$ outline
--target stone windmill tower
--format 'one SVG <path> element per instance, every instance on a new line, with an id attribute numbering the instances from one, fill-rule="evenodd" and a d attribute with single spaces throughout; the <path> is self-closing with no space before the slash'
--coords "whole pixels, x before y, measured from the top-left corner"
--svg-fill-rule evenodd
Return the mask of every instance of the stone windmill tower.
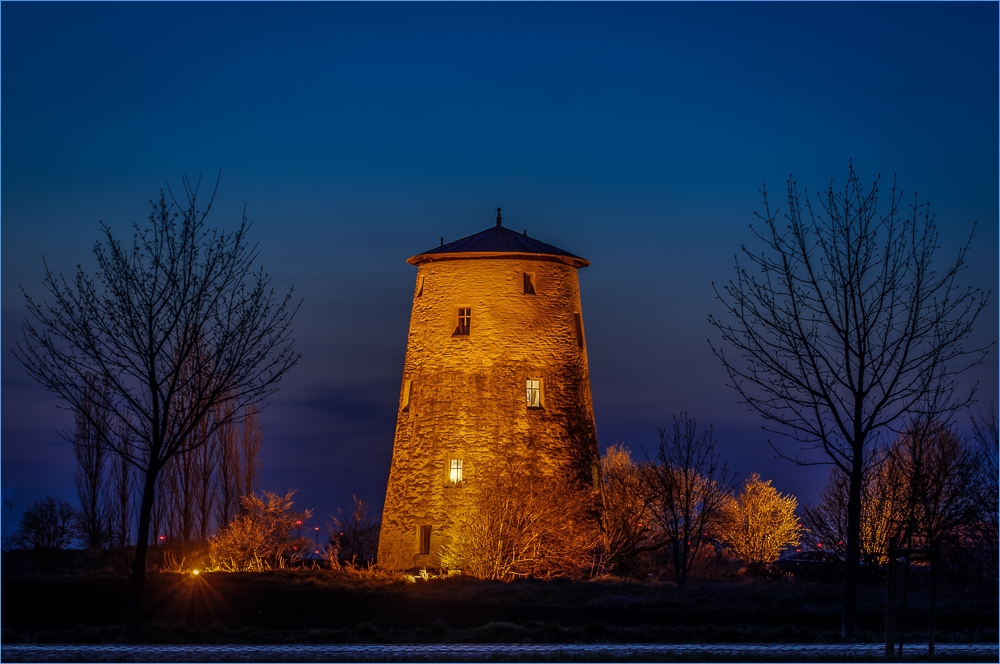
<path id="1" fill-rule="evenodd" d="M 439 568 L 438 552 L 469 493 L 462 489 L 475 481 L 477 471 L 504 450 L 517 445 L 531 450 L 547 472 L 575 479 L 582 485 L 596 484 L 598 455 L 577 271 L 590 261 L 502 226 L 499 207 L 495 227 L 418 254 L 406 261 L 418 267 L 409 330 L 392 461 L 385 502 L 379 548 L 379 562 L 392 569 Z"/>

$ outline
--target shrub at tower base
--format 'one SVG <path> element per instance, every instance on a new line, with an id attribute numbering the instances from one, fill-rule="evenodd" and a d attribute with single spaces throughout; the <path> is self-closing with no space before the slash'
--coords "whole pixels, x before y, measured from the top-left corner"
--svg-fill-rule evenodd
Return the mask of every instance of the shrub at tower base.
<path id="1" fill-rule="evenodd" d="M 499 580 L 532 577 L 574 577 L 590 572 L 598 542 L 597 520 L 586 500 L 580 498 L 588 493 L 586 488 L 574 485 L 572 481 L 543 471 L 535 452 L 512 450 L 490 462 L 478 481 L 469 487 L 472 496 L 465 511 L 451 528 L 449 543 L 441 549 L 441 562 L 444 567 L 480 578 Z"/>

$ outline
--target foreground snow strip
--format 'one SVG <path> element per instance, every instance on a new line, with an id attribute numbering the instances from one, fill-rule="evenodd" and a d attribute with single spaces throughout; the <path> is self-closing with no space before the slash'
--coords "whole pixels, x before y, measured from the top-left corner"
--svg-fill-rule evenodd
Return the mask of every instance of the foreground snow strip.
<path id="1" fill-rule="evenodd" d="M 883 644 L 480 644 L 440 644 L 378 645 L 368 644 L 220 645 L 74 645 L 5 644 L 0 649 L 3 662 L 90 661 L 95 662 L 118 661 L 181 662 L 214 661 L 481 661 L 496 658 L 522 657 L 528 659 L 578 658 L 584 656 L 588 659 L 605 657 L 615 659 L 638 656 L 701 654 L 731 657 L 775 654 L 823 657 L 880 655 L 883 651 Z M 998 644 L 936 644 L 936 654 L 945 655 L 998 656 Z M 907 656 L 927 655 L 927 644 L 914 644 L 906 647 Z"/>

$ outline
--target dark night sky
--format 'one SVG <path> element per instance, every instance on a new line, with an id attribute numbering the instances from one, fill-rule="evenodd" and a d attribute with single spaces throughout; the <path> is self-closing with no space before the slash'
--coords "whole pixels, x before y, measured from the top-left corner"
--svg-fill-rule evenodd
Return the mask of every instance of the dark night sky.
<path id="1" fill-rule="evenodd" d="M 942 265 L 979 221 L 964 283 L 996 291 L 998 272 L 998 7 L 996 3 L 674 4 L 400 4 L 2 3 L 2 487 L 23 504 L 48 492 L 74 498 L 72 450 L 56 431 L 72 425 L 54 397 L 32 384 L 10 352 L 26 312 L 19 285 L 40 296 L 43 256 L 56 271 L 90 268 L 100 219 L 125 237 L 166 181 L 177 185 L 183 172 L 223 178 L 210 222 L 232 228 L 245 203 L 266 269 L 305 300 L 295 326 L 301 361 L 264 413 L 264 489 L 301 488 L 300 505 L 315 508 L 319 525 L 354 492 L 380 505 L 387 477 L 415 269 L 404 259 L 427 248 L 483 230 L 501 205 L 507 225 L 593 261 L 580 275 L 594 398 L 601 447 L 619 440 L 637 450 L 655 443 L 656 428 L 682 409 L 714 426 L 725 459 L 742 477 L 756 471 L 806 502 L 814 500 L 827 469 L 800 469 L 773 457 L 759 419 L 738 404 L 709 348 L 707 314 L 720 311 L 710 284 L 731 278 L 734 254 L 747 242 L 762 183 L 780 195 L 789 173 L 813 192 L 844 178 L 850 158 L 866 182 L 879 174 L 932 202 L 941 231 Z M 964 378 L 967 388 L 979 381 L 978 413 L 998 397 L 996 351 Z M 977 342 L 997 339 L 995 296 L 978 324 Z"/>

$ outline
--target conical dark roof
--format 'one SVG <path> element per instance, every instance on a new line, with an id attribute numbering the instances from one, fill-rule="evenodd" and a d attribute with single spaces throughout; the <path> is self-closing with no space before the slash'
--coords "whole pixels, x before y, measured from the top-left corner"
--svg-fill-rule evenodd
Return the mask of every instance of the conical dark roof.
<path id="1" fill-rule="evenodd" d="M 521 254 L 534 254 L 566 257 L 581 266 L 588 265 L 589 261 L 552 245 L 540 241 L 502 226 L 498 208 L 497 225 L 480 232 L 428 250 L 407 260 L 412 264 L 429 260 L 442 254 L 504 253 Z"/>

